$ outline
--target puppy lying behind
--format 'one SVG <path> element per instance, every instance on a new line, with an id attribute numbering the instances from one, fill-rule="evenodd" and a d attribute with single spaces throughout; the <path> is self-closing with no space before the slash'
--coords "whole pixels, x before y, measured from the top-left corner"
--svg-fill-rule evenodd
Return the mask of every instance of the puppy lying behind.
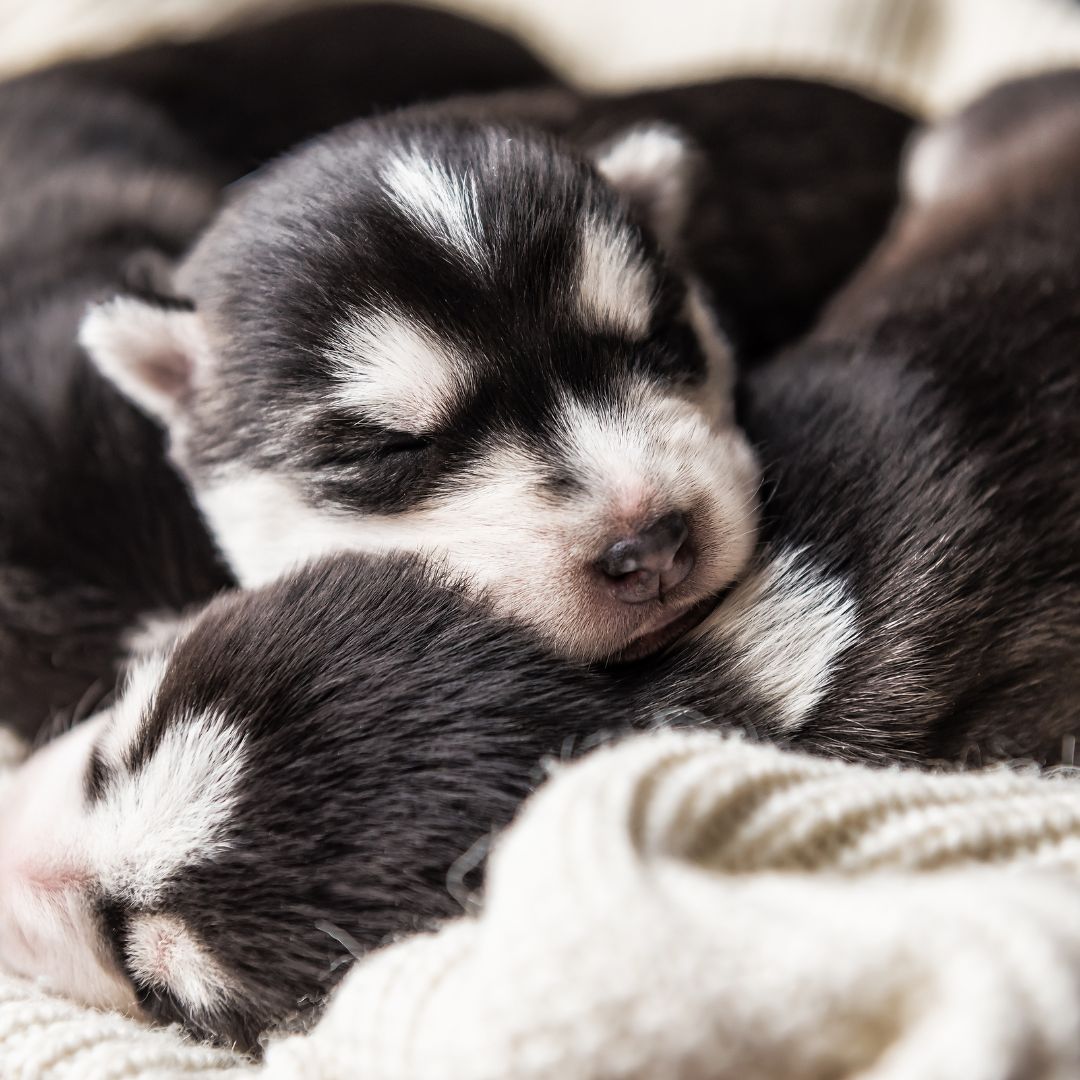
<path id="1" fill-rule="evenodd" d="M 417 552 L 438 559 L 564 655 L 587 660 L 636 657 L 660 650 L 697 622 L 745 567 L 755 540 L 758 469 L 734 418 L 732 349 L 722 323 L 724 295 L 711 296 L 696 270 L 715 270 L 711 284 L 724 287 L 732 264 L 712 254 L 729 237 L 752 257 L 775 247 L 786 220 L 795 262 L 806 265 L 799 243 L 838 218 L 834 203 L 811 225 L 805 195 L 836 180 L 822 168 L 784 191 L 755 240 L 728 194 L 808 164 L 805 142 L 781 170 L 776 146 L 753 127 L 759 114 L 781 129 L 778 99 L 829 103 L 818 118 L 819 149 L 836 143 L 843 115 L 882 123 L 866 159 L 853 155 L 851 175 L 877 180 L 846 212 L 873 205 L 882 220 L 893 185 L 891 174 L 907 120 L 842 91 L 760 81 L 761 113 L 743 82 L 591 103 L 559 92 L 406 111 L 340 129 L 266 170 L 220 218 L 181 267 L 175 288 L 195 310 L 125 296 L 94 310 L 80 337 L 104 374 L 169 431 L 171 457 L 185 475 L 228 561 L 244 584 L 261 584 L 304 560 L 332 551 Z M 836 278 L 836 263 L 824 257 L 820 276 L 775 271 L 802 300 Z M 708 169 L 699 173 L 693 141 L 657 118 L 665 107 L 710 138 Z M 728 134 L 751 150 L 729 154 L 743 171 L 722 178 Z M 868 244 L 864 219 L 854 230 Z"/>
<path id="2" fill-rule="evenodd" d="M 409 562 L 339 556 L 253 592 L 224 593 L 185 629 L 171 649 L 141 663 L 115 707 L 84 722 L 31 757 L 0 796 L 0 967 L 37 978 L 86 1003 L 128 1009 L 251 1049 L 267 1028 L 310 1016 L 356 952 L 461 909 L 446 886 L 451 867 L 472 843 L 508 821 L 521 798 L 541 776 L 541 757 L 565 752 L 582 737 L 627 724 L 630 711 L 601 677 L 547 659 L 527 637 L 495 619 Z"/>
<path id="3" fill-rule="evenodd" d="M 731 702 L 742 701 L 739 717 L 763 729 L 832 753 L 972 760 L 1019 756 L 1057 762 L 1064 738 L 1077 732 L 1080 688 L 1080 263 L 1074 238 L 1080 228 L 1080 73 L 1070 72 L 1006 85 L 920 140 L 908 166 L 909 202 L 894 234 L 803 345 L 748 377 L 745 421 L 765 464 L 767 494 L 762 552 L 751 573 L 690 646 L 652 673 L 671 704 L 670 679 L 684 687 L 675 696 L 719 720 L 731 716 Z"/>
<path id="4" fill-rule="evenodd" d="M 139 294 L 161 292 L 165 268 L 185 250 L 216 209 L 222 184 L 321 125 L 430 94 L 535 82 L 543 68 L 511 39 L 456 17 L 404 7 L 375 6 L 301 15 L 197 44 L 156 47 L 111 58 L 62 65 L 0 86 L 0 529 L 0 716 L 29 736 L 54 713 L 78 717 L 111 688 L 125 630 L 148 612 L 174 611 L 208 596 L 229 581 L 190 499 L 162 453 L 160 432 L 98 375 L 76 343 L 77 325 L 88 304 L 123 289 Z"/>

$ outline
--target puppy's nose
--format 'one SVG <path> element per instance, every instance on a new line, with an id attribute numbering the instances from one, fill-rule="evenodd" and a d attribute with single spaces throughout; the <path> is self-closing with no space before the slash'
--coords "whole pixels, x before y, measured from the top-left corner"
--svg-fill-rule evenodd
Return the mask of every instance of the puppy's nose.
<path id="1" fill-rule="evenodd" d="M 685 580 L 694 565 L 694 558 L 687 541 L 689 531 L 683 513 L 672 511 L 631 536 L 618 540 L 598 559 L 596 565 L 606 579 L 615 597 L 625 603 L 641 603 L 659 597 Z"/>

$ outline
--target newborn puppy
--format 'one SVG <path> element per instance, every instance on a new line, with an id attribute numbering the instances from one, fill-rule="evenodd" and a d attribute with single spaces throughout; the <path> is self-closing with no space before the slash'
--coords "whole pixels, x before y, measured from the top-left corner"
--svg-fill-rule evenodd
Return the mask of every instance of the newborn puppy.
<path id="1" fill-rule="evenodd" d="M 692 644 L 646 675 L 663 687 L 664 701 L 690 703 L 714 719 L 739 716 L 764 733 L 841 755 L 979 760 L 1018 756 L 1059 761 L 1063 738 L 1077 732 L 1080 670 L 1080 262 L 1073 238 L 1080 229 L 1080 74 L 1072 72 L 1006 85 L 919 140 L 908 167 L 909 201 L 894 233 L 804 344 L 748 377 L 745 422 L 764 461 L 766 476 L 763 546 L 753 570 Z"/>
<path id="2" fill-rule="evenodd" d="M 585 660 L 637 657 L 661 649 L 698 621 L 745 566 L 755 538 L 758 467 L 734 417 L 732 355 L 722 304 L 697 277 L 728 224 L 727 192 L 759 181 L 765 140 L 755 129 L 736 175 L 710 187 L 737 110 L 722 106 L 725 84 L 670 93 L 671 111 L 717 139 L 704 174 L 692 141 L 659 117 L 665 94 L 597 103 L 557 92 L 407 111 L 340 129 L 268 169 L 223 213 L 179 270 L 175 289 L 195 310 L 128 297 L 98 307 L 83 325 L 82 340 L 104 374 L 169 431 L 171 457 L 187 478 L 229 564 L 245 584 L 263 583 L 308 558 L 332 551 L 418 552 L 437 559 L 563 655 Z M 793 198 L 774 207 L 780 221 L 806 222 L 805 199 Z"/>
<path id="3" fill-rule="evenodd" d="M 230 582 L 186 491 L 163 457 L 160 432 L 99 376 L 75 342 L 79 320 L 88 304 L 123 289 L 136 294 L 160 292 L 168 265 L 187 248 L 218 206 L 219 186 L 319 127 L 380 105 L 394 105 L 426 95 L 536 81 L 543 69 L 516 42 L 463 20 L 417 9 L 378 6 L 308 14 L 191 45 L 162 46 L 100 60 L 67 64 L 0 86 L 0 468 L 0 717 L 32 736 L 52 713 L 76 718 L 111 688 L 125 630 L 148 612 L 176 611 Z M 437 64 L 434 54 L 454 46 Z"/>
<path id="4" fill-rule="evenodd" d="M 164 1022 L 180 1021 L 196 1034 L 254 1049 L 261 1033 L 287 1022 L 309 1020 L 356 953 L 461 910 L 451 893 L 454 864 L 470 845 L 509 820 L 516 805 L 542 776 L 541 757 L 566 752 L 583 737 L 628 723 L 629 709 L 600 677 L 550 661 L 523 635 L 499 622 L 410 562 L 339 556 L 253 592 L 224 593 L 180 633 L 172 647 L 143 661 L 114 707 L 80 725 L 28 759 L 0 796 L 0 964 L 90 1004 L 135 1009 Z"/>

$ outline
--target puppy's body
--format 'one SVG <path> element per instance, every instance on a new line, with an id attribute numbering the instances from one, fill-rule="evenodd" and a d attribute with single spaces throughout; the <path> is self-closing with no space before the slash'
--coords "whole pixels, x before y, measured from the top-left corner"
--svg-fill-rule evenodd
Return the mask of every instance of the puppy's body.
<path id="1" fill-rule="evenodd" d="M 256 585 L 309 558 L 339 550 L 419 553 L 438 559 L 563 654 L 586 660 L 653 652 L 682 631 L 745 566 L 755 529 L 756 464 L 734 420 L 730 321 L 759 350 L 800 324 L 882 224 L 895 187 L 892 171 L 908 120 L 847 91 L 752 79 L 616 99 L 589 99 L 555 90 L 406 110 L 339 129 L 255 177 L 178 270 L 176 288 L 196 309 L 185 313 L 123 298 L 88 317 L 82 338 L 106 375 L 169 429 L 171 450 L 239 580 Z M 792 115 L 804 118 L 815 108 L 814 136 L 787 137 Z M 855 152 L 845 122 L 873 134 Z M 156 373 L 172 358 L 171 387 L 163 391 Z M 833 243 L 843 205 L 854 224 Z M 783 235 L 789 247 L 786 269 L 774 268 Z"/>
<path id="2" fill-rule="evenodd" d="M 1006 86 L 924 138 L 909 166 L 916 190 L 893 235 L 804 344 L 748 377 L 745 420 L 766 466 L 764 546 L 755 569 L 694 643 L 666 661 L 686 683 L 685 701 L 708 700 L 701 688 L 720 680 L 713 716 L 725 717 L 733 694 L 753 693 L 744 714 L 761 728 L 834 753 L 972 760 L 1019 756 L 1057 762 L 1063 736 L 1076 733 L 1080 698 L 1080 333 L 1080 264 L 1072 238 L 1079 226 L 1080 76 L 1069 73 Z"/>
<path id="3" fill-rule="evenodd" d="M 580 750 L 583 738 L 627 726 L 634 714 L 603 675 L 574 669 L 546 657 L 528 638 L 408 561 L 340 556 L 258 590 L 224 593 L 180 633 L 172 647 L 141 662 L 117 704 L 37 752 L 5 791 L 0 837 L 0 963 L 93 1004 L 144 1008 L 149 1016 L 251 1049 L 267 1028 L 310 1018 L 350 963 L 351 955 L 460 911 L 451 871 L 473 842 L 507 823 L 519 801 L 542 776 L 542 757 Z M 460 869 L 460 889 L 480 857 Z"/>
<path id="4" fill-rule="evenodd" d="M 98 375 L 74 340 L 85 308 L 121 289 L 154 293 L 167 286 L 168 270 L 211 218 L 219 203 L 219 186 L 323 126 L 381 105 L 395 105 L 431 94 L 536 82 L 544 70 L 516 42 L 463 20 L 417 9 L 378 6 L 303 15 L 198 44 L 157 47 L 106 59 L 68 64 L 0 86 L 0 547 L 0 718 L 31 735 L 54 714 L 81 714 L 112 687 L 122 635 L 143 616 L 203 599 L 230 581 L 181 482 L 163 457 L 160 432 Z M 455 48 L 437 63 L 434 54 L 448 44 Z"/>

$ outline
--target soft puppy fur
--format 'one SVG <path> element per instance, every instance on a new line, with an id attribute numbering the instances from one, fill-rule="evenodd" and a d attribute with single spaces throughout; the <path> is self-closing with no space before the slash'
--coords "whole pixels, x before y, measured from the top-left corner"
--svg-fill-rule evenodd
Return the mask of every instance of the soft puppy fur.
<path id="1" fill-rule="evenodd" d="M 907 168 L 910 199 L 891 237 L 802 345 L 748 376 L 744 421 L 759 449 L 766 476 L 762 545 L 754 569 L 693 642 L 645 678 L 684 681 L 681 698 L 716 719 L 739 715 L 758 728 L 835 754 L 981 761 L 1020 756 L 1056 763 L 1065 737 L 1076 732 L 1080 675 L 1080 376 L 1076 361 L 1080 266 L 1072 239 L 1080 223 L 1080 191 L 1074 177 L 1080 154 L 1080 75 L 1072 71 L 1007 85 L 919 139 Z"/>
<path id="2" fill-rule="evenodd" d="M 555 663 L 529 639 L 411 561 L 340 556 L 255 591 L 227 592 L 179 632 L 173 644 L 137 665 L 119 702 L 34 754 L 5 791 L 0 839 L 0 963 L 91 1004 L 130 1009 L 251 1050 L 268 1028 L 309 1021 L 356 954 L 459 911 L 469 872 L 483 857 L 457 862 L 472 844 L 508 822 L 518 802 L 543 775 L 542 757 L 572 754 L 600 732 L 629 724 L 633 713 L 603 676 Z"/>
<path id="3" fill-rule="evenodd" d="M 756 130 L 731 157 L 741 171 L 723 176 L 737 105 L 754 100 L 745 86 L 721 84 L 598 103 L 558 92 L 459 102 L 360 122 L 317 141 L 252 180 L 180 267 L 175 288 L 194 311 L 122 297 L 89 315 L 81 338 L 105 375 L 168 429 L 171 456 L 188 479 L 230 565 L 246 585 L 264 582 L 304 560 L 335 550 L 423 553 L 469 581 L 558 652 L 584 661 L 656 652 L 686 629 L 744 568 L 754 541 L 758 476 L 753 454 L 734 420 L 732 339 L 724 327 L 725 261 L 711 255 L 727 234 L 741 240 L 728 215 L 747 205 L 727 193 L 779 172 Z M 843 101 L 851 116 L 885 118 L 883 135 L 851 167 L 861 180 L 899 146 L 900 115 L 836 90 L 819 129 L 832 136 Z M 797 101 L 803 87 L 762 82 L 765 107 L 742 120 L 779 115 L 778 95 Z M 805 223 L 805 202 L 789 190 L 772 210 Z M 665 109 L 711 141 L 708 153 L 667 121 Z M 895 183 L 891 177 L 862 202 L 880 211 Z M 749 253 L 776 247 L 771 222 Z M 816 287 L 835 278 L 838 264 L 827 261 Z M 837 217 L 826 198 L 823 221 Z"/>
<path id="4" fill-rule="evenodd" d="M 221 187 L 292 142 L 358 113 L 435 94 L 538 82 L 543 67 L 511 39 L 456 17 L 404 7 L 375 6 L 302 15 L 195 44 L 158 47 L 104 59 L 67 64 L 0 86 L 0 562 L 0 718 L 30 736 L 53 715 L 63 722 L 80 717 L 111 689 L 126 630 L 147 615 L 174 612 L 231 582 L 181 482 L 163 459 L 160 431 L 101 378 L 75 342 L 78 324 L 87 306 L 121 289 L 130 295 L 155 295 L 168 288 L 169 269 L 217 210 Z"/>
<path id="5" fill-rule="evenodd" d="M 927 137 L 916 151 L 953 155 L 969 170 L 962 193 L 922 186 L 890 238 L 803 345 L 748 374 L 746 424 L 759 447 L 767 478 L 763 537 L 749 574 L 688 642 L 629 671 L 583 670 L 545 655 L 528 635 L 446 583 L 445 575 L 407 560 L 340 555 L 255 591 L 224 595 L 136 669 L 119 703 L 35 755 L 9 786 L 0 840 L 0 959 L 85 1000 L 128 1007 L 252 1049 L 265 1031 L 313 1015 L 352 955 L 455 910 L 451 884 L 481 858 L 469 845 L 509 819 L 544 755 L 572 753 L 607 732 L 634 730 L 657 717 L 741 727 L 807 748 L 882 761 L 1026 754 L 1049 760 L 1062 735 L 1074 731 L 1080 616 L 1078 381 L 1074 356 L 1077 260 L 1068 239 L 1080 222 L 1073 156 L 1080 156 L 1080 76 L 1042 83 L 1049 99 L 1036 119 L 1009 104 L 1033 86 L 1004 89 Z M 1018 174 L 995 157 L 1002 138 L 1024 168 Z"/>

